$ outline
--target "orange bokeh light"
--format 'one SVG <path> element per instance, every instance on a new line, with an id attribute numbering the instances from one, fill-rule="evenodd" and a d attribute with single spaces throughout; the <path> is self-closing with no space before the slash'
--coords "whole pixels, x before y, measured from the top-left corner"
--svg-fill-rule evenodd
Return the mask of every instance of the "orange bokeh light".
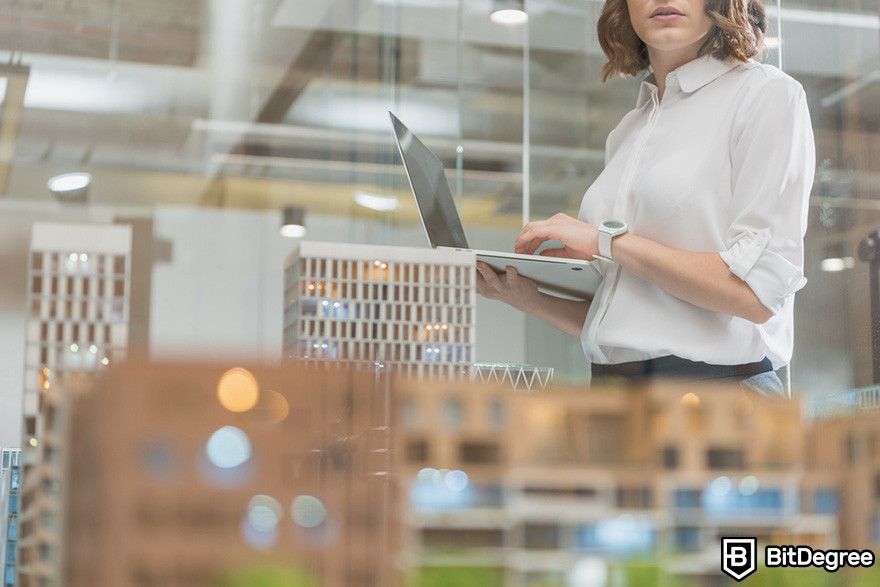
<path id="1" fill-rule="evenodd" d="M 251 372 L 243 368 L 234 368 L 227 371 L 221 376 L 217 388 L 217 397 L 222 406 L 230 411 L 238 413 L 245 412 L 253 408 L 259 399 L 259 387 L 256 379 Z"/>

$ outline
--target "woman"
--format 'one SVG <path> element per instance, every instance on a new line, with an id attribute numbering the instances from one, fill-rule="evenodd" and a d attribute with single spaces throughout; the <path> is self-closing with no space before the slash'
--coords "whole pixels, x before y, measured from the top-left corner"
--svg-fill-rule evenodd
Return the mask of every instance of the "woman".
<path id="1" fill-rule="evenodd" d="M 794 293 L 803 287 L 803 240 L 807 224 L 808 200 L 815 168 L 815 148 L 808 109 L 802 85 L 778 69 L 751 59 L 762 50 L 767 20 L 759 0 L 607 0 L 598 24 L 599 40 L 608 60 L 603 70 L 603 81 L 614 74 L 635 75 L 647 69 L 636 105 L 607 137 L 605 168 L 585 194 L 577 220 L 563 214 L 525 225 L 516 241 L 516 252 L 531 254 L 546 240 L 561 241 L 562 247 L 542 251 L 543 255 L 593 260 L 605 277 L 591 301 L 575 302 L 547 296 L 510 266 L 502 276 L 478 262 L 478 292 L 540 318 L 579 339 L 595 376 L 641 376 L 662 375 L 737 380 L 764 393 L 784 393 L 775 370 L 789 363 L 792 354 Z"/>

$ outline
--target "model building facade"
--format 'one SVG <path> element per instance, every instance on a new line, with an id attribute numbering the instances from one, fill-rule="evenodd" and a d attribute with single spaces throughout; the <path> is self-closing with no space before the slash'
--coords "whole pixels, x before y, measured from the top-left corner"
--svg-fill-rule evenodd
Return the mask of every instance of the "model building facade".
<path id="1" fill-rule="evenodd" d="M 73 395 L 66 493 L 64 585 L 71 587 L 162 585 L 168 587 L 282 585 L 289 587 L 372 587 L 396 584 L 390 551 L 397 540 L 391 508 L 396 504 L 389 459 L 389 396 L 384 379 L 353 368 L 296 362 L 279 369 L 192 365 L 124 366 L 99 379 L 90 389 Z"/>
<path id="2" fill-rule="evenodd" d="M 475 258 L 472 253 L 418 248 L 371 246 L 332 243 L 302 242 L 286 263 L 284 354 L 290 358 L 314 358 L 377 362 L 410 376 L 433 378 L 456 376 L 474 361 L 475 331 Z"/>
<path id="3" fill-rule="evenodd" d="M 21 473 L 20 464 L 21 450 L 16 448 L 3 448 L 0 452 L 0 550 L 0 584 L 4 587 L 15 586 L 17 573 L 16 568 L 17 556 L 19 498 L 21 483 Z"/>
<path id="4" fill-rule="evenodd" d="M 58 452 L 61 441 L 56 419 L 42 417 L 51 411 L 46 404 L 48 396 L 66 387 L 69 378 L 100 370 L 125 356 L 128 345 L 132 231 L 128 225 L 35 223 L 32 229 L 29 265 L 28 296 L 30 313 L 27 325 L 24 393 L 23 472 L 19 550 L 19 584 L 24 587 L 58 584 L 59 542 L 58 538 L 59 514 L 56 493 L 61 477 Z"/>
<path id="5" fill-rule="evenodd" d="M 617 562 L 629 558 L 655 561 L 664 572 L 681 580 L 719 575 L 719 536 L 756 536 L 759 543 L 806 544 L 829 549 L 841 543 L 836 514 L 801 503 L 801 494 L 826 485 L 833 473 L 804 478 L 804 428 L 798 402 L 766 399 L 733 385 L 728 388 L 690 382 L 657 383 L 641 388 L 551 389 L 532 394 L 513 393 L 503 387 L 454 383 L 402 386 L 398 404 L 401 430 L 395 436 L 396 467 L 407 496 L 405 558 L 426 569 L 436 569 L 438 576 L 468 567 L 482 586 L 566 585 L 570 571 L 586 556 Z"/>
<path id="6" fill-rule="evenodd" d="M 814 511 L 831 513 L 839 517 L 841 542 L 848 548 L 871 549 L 877 550 L 880 545 L 880 387 L 874 386 L 824 398 L 819 402 L 807 434 L 806 467 L 807 486 L 803 495 L 804 504 Z"/>
<path id="7" fill-rule="evenodd" d="M 37 435 L 36 424 L 40 391 L 47 388 L 71 371 L 92 371 L 108 364 L 112 359 L 124 357 L 128 339 L 128 307 L 130 280 L 131 228 L 123 225 L 35 223 L 32 229 L 28 292 L 30 316 L 27 328 L 27 348 L 25 378 L 25 427 L 26 441 Z M 32 447 L 30 442 L 25 442 L 24 451 L 26 464 Z"/>

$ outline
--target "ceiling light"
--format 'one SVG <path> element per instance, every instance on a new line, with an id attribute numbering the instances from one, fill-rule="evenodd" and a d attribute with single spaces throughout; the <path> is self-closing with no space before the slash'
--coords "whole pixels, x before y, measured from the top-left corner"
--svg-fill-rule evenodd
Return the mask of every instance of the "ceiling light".
<path id="1" fill-rule="evenodd" d="M 846 250 L 846 246 L 844 242 L 831 243 L 826 247 L 824 257 L 820 263 L 821 271 L 830 272 L 838 272 L 848 269 L 852 269 L 855 265 L 855 260 Z"/>
<path id="2" fill-rule="evenodd" d="M 47 186 L 51 193 L 59 199 L 63 201 L 85 201 L 92 177 L 89 173 L 81 172 L 74 172 L 58 175 L 52 178 L 47 182 Z"/>
<path id="3" fill-rule="evenodd" d="M 777 36 L 765 37 L 764 45 L 766 49 L 771 50 L 778 49 L 781 43 L 780 37 Z"/>
<path id="4" fill-rule="evenodd" d="M 490 18 L 494 23 L 504 25 L 522 25 L 528 21 L 528 15 L 525 10 L 524 0 L 493 0 Z"/>
<path id="5" fill-rule="evenodd" d="M 386 212 L 395 210 L 399 207 L 399 202 L 397 198 L 392 196 L 381 196 L 360 192 L 355 195 L 355 202 L 363 207 L 382 212 Z"/>
<path id="6" fill-rule="evenodd" d="M 304 218 L 305 212 L 303 208 L 297 207 L 288 207 L 283 209 L 283 216 L 282 225 L 279 232 L 281 236 L 288 238 L 300 238 L 304 236 L 306 231 L 304 223 Z"/>
<path id="7" fill-rule="evenodd" d="M 855 265 L 853 257 L 830 257 L 822 260 L 820 264 L 822 270 L 826 272 L 835 272 L 842 271 L 846 269 L 852 269 Z"/>

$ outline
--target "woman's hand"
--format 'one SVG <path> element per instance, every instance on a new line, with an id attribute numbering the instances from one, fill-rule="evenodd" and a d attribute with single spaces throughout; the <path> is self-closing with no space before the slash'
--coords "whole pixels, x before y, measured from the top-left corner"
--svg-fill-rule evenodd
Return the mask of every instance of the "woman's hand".
<path id="1" fill-rule="evenodd" d="M 487 264 L 481 261 L 477 261 L 477 293 L 487 298 L 504 302 L 521 311 L 528 312 L 540 298 L 540 293 L 536 284 L 533 280 L 519 275 L 515 267 L 507 266 L 506 273 L 499 275 Z"/>
<path id="2" fill-rule="evenodd" d="M 565 214 L 559 213 L 546 220 L 531 222 L 525 225 L 517 238 L 515 245 L 515 252 L 523 254 L 533 254 L 544 241 L 551 240 L 559 240 L 564 247 L 544 250 L 540 255 L 588 260 L 599 254 L 598 247 L 598 232 L 595 226 L 580 221 Z"/>
<path id="3" fill-rule="evenodd" d="M 477 261 L 477 290 L 479 294 L 490 299 L 502 301 L 521 311 L 532 315 L 574 337 L 579 337 L 584 325 L 591 301 L 580 301 L 566 300 L 539 292 L 537 285 L 533 280 L 519 275 L 515 267 L 507 266 L 505 274 L 499 275 L 484 262 Z"/>

